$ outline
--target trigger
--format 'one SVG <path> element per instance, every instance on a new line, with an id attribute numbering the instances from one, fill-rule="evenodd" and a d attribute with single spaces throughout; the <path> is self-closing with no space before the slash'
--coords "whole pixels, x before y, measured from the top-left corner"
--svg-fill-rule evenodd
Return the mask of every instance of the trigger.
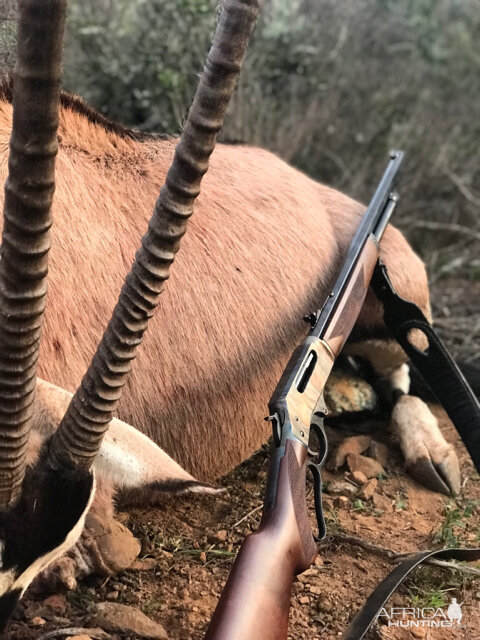
<path id="1" fill-rule="evenodd" d="M 308 453 L 310 457 L 310 462 L 316 465 L 321 469 L 325 463 L 328 451 L 328 444 L 326 435 L 323 424 L 323 416 L 314 413 L 310 426 L 309 443 Z"/>

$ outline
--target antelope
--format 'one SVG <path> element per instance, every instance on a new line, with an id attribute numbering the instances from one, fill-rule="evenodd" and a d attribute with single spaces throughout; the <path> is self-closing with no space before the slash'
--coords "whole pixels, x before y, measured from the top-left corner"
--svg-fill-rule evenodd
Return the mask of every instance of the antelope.
<path id="1" fill-rule="evenodd" d="M 6 181 L 0 269 L 0 622 L 3 626 L 30 582 L 80 539 L 88 510 L 103 519 L 113 516 L 113 490 L 128 490 L 152 500 L 158 492 L 216 491 L 210 483 L 245 459 L 269 437 L 269 427 L 262 421 L 265 404 L 292 350 L 306 330 L 301 313 L 318 307 L 326 297 L 364 209 L 361 204 L 326 186 L 317 183 L 266 151 L 245 146 L 218 145 L 209 162 L 258 11 L 258 0 L 224 0 L 213 44 L 180 140 L 143 135 L 106 120 L 76 97 L 60 93 L 61 56 L 66 0 L 19 0 L 18 59 L 12 88 L 4 82 L 0 103 L 0 171 L 3 177 L 11 129 L 8 174 Z M 388 380 L 398 399 L 391 418 L 411 471 L 435 489 L 459 491 L 460 477 L 454 449 L 447 444 L 426 404 L 408 395 L 410 381 L 404 353 L 387 335 L 379 303 L 370 293 L 349 343 L 348 352 L 368 359 L 378 375 Z M 387 228 L 380 252 L 397 291 L 430 315 L 426 269 L 397 228 Z M 150 328 L 135 366 L 133 361 L 150 319 Z M 273 336 L 270 323 L 272 316 L 283 320 Z M 150 222 L 146 214 L 163 183 Z M 156 314 L 152 317 L 167 278 L 169 282 Z M 53 201 L 55 164 L 59 181 Z M 185 234 L 197 195 L 196 212 Z M 181 241 L 183 246 L 169 275 Z"/>

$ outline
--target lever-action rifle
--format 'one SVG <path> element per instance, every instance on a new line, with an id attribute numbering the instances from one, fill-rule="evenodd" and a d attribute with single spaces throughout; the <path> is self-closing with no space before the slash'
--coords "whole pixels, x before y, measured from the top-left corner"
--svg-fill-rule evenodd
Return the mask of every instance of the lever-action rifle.
<path id="1" fill-rule="evenodd" d="M 241 547 L 207 632 L 206 640 L 281 640 L 287 638 L 288 621 L 292 582 L 297 574 L 306 570 L 316 558 L 317 550 L 308 517 L 305 495 L 307 465 L 311 467 L 314 478 L 315 502 L 321 540 L 326 534 L 322 515 L 320 470 L 327 452 L 327 445 L 323 424 L 326 413 L 323 391 L 335 360 L 352 330 L 362 307 L 379 254 L 379 243 L 398 199 L 392 190 L 395 177 L 403 157 L 402 151 L 391 152 L 390 161 L 350 246 L 344 265 L 332 290 L 322 309 L 308 317 L 312 327 L 307 337 L 295 350 L 269 402 L 270 417 L 273 427 L 273 444 L 262 519 L 258 531 L 248 536 Z M 307 460 L 311 432 L 317 441 L 314 460 Z"/>

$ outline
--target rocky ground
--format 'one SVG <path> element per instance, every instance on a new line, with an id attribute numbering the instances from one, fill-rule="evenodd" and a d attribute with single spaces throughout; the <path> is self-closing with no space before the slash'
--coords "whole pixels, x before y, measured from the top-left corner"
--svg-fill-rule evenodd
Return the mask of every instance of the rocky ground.
<path id="1" fill-rule="evenodd" d="M 87 580 L 75 591 L 44 596 L 27 594 L 5 636 L 6 640 L 47 640 L 51 638 L 160 638 L 201 640 L 242 538 L 258 526 L 268 463 L 266 447 L 221 481 L 226 491 L 215 497 L 199 496 L 169 499 L 154 509 L 134 510 L 120 515 L 142 544 L 140 559 L 132 567 L 113 578 Z M 407 475 L 397 443 L 391 441 L 383 421 L 376 421 L 367 435 L 346 435 L 337 427 L 330 431 L 332 455 L 323 476 L 328 537 L 321 545 L 315 565 L 294 581 L 289 639 L 337 639 L 374 587 L 395 567 L 390 551 L 399 553 L 457 545 L 480 546 L 480 480 L 447 417 L 436 406 L 435 411 L 447 440 L 455 443 L 462 469 L 463 485 L 461 496 L 453 499 L 424 489 Z M 462 604 L 462 628 L 400 630 L 378 622 L 367 638 L 371 640 L 426 640 L 480 639 L 480 562 L 475 576 L 464 568 L 451 569 L 435 566 L 420 567 L 392 598 L 387 606 L 447 608 L 454 596 Z M 468 306 L 445 307 L 442 318 L 467 317 L 478 302 L 470 295 Z M 314 528 L 312 485 L 307 491 L 312 524 Z M 463 341 L 459 345 L 468 354 L 468 345 Z M 473 346 L 479 336 L 473 332 Z"/>

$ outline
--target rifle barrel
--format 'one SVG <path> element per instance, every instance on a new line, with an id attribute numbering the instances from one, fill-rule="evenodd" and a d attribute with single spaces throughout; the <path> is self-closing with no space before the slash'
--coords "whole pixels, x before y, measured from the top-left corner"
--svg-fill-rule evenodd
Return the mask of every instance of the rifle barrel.
<path id="1" fill-rule="evenodd" d="M 353 238 L 346 256 L 343 267 L 337 279 L 330 295 L 320 312 L 311 334 L 321 338 L 338 303 L 338 293 L 343 291 L 354 269 L 367 240 L 372 234 L 379 243 L 390 217 L 398 200 L 398 195 L 392 192 L 396 175 L 404 156 L 402 151 L 397 150 L 390 153 L 390 159 L 379 184 Z"/>

